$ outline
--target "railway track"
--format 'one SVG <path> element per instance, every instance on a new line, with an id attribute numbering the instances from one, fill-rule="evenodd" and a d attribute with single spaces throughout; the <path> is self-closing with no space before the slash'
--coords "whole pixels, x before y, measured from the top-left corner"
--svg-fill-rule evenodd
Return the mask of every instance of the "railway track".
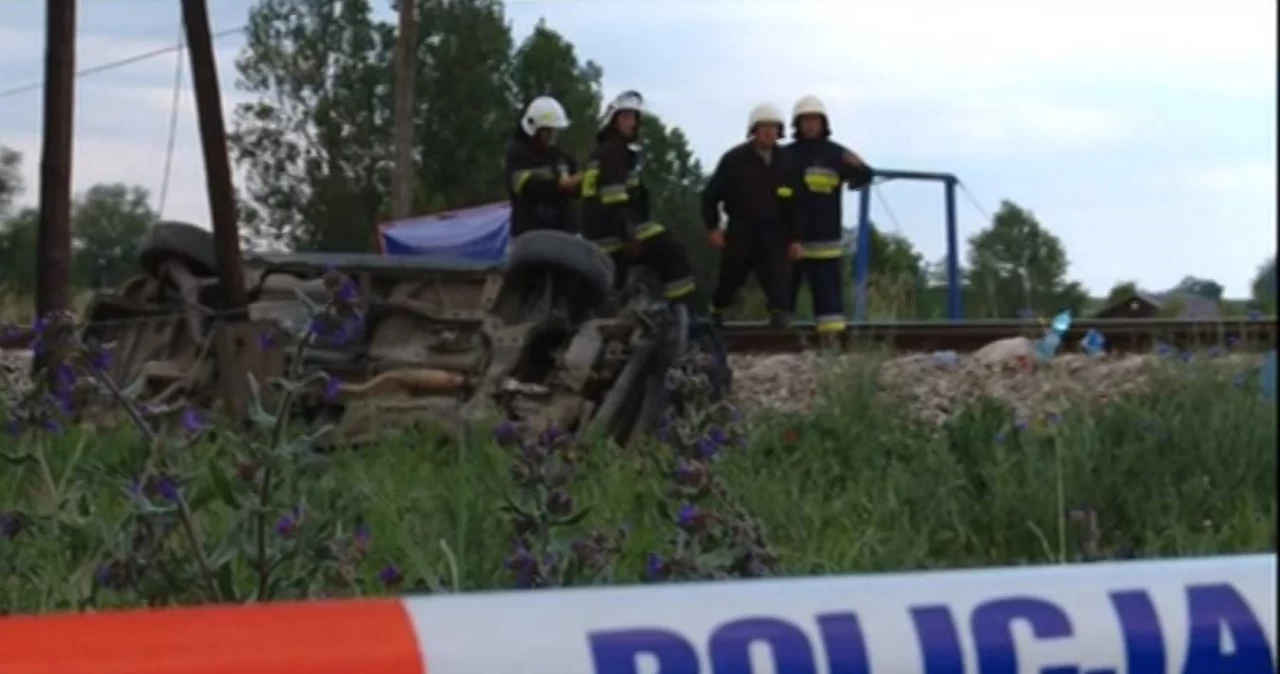
<path id="1" fill-rule="evenodd" d="M 1070 347 L 1079 342 L 1089 330 L 1095 330 L 1104 335 L 1108 351 L 1129 352 L 1148 351 L 1160 344 L 1182 349 L 1228 346 L 1253 349 L 1275 348 L 1277 317 L 1271 316 L 1253 319 L 1195 320 L 1152 319 L 1077 319 L 1063 338 L 1063 345 Z M 1033 320 L 980 320 L 959 322 L 933 321 L 907 321 L 851 323 L 843 338 L 846 347 L 876 346 L 895 351 L 919 352 L 942 351 L 970 352 L 996 340 L 1017 336 L 1039 337 L 1045 333 L 1044 324 Z M 787 328 L 772 328 L 761 322 L 726 322 L 724 331 L 727 349 L 734 352 L 781 353 L 804 350 L 818 346 L 812 323 L 797 323 Z"/>
<path id="2" fill-rule="evenodd" d="M 1074 322 L 1064 338 L 1064 344 L 1075 344 L 1091 329 L 1104 335 L 1108 350 L 1123 352 L 1147 351 L 1161 344 L 1184 349 L 1201 347 L 1226 346 L 1254 349 L 1276 348 L 1277 317 L 1271 316 L 1253 319 L 1199 320 L 1154 319 L 1082 319 Z M 959 322 L 937 321 L 910 321 L 850 323 L 842 339 L 846 348 L 871 346 L 910 352 L 945 351 L 970 352 L 996 340 L 1016 336 L 1040 337 L 1046 328 L 1040 322 L 1032 320 L 980 320 Z M 811 322 L 797 322 L 786 328 L 770 328 L 765 322 L 729 321 L 723 329 L 727 349 L 732 352 L 777 353 L 797 352 L 817 347 L 817 339 Z M 25 349 L 34 335 L 29 329 L 0 335 L 0 349 Z"/>

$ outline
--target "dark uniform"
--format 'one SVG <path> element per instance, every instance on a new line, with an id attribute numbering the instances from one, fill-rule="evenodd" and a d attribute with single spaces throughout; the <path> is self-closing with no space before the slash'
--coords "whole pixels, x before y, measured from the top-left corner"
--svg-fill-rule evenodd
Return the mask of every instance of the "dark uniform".
<path id="1" fill-rule="evenodd" d="M 809 139 L 799 138 L 787 147 L 793 172 L 792 183 L 795 188 L 795 217 L 804 251 L 802 259 L 794 263 L 790 294 L 790 306 L 793 311 L 802 285 L 807 278 L 811 290 L 816 327 L 819 333 L 835 333 L 845 329 L 842 265 L 843 256 L 842 197 L 840 188 L 843 182 L 855 189 L 866 187 L 872 181 L 872 170 L 865 165 L 849 163 L 845 157 L 850 153 L 846 148 L 826 138 Z"/>
<path id="2" fill-rule="evenodd" d="M 696 288 L 694 276 L 683 246 L 675 240 L 665 226 L 650 219 L 650 195 L 641 178 L 639 152 L 616 133 L 607 127 L 598 137 L 599 143 L 586 163 L 581 190 L 583 201 L 584 235 L 613 258 L 616 270 L 615 283 L 620 289 L 626 281 L 628 262 L 636 262 L 655 271 L 663 284 L 663 296 L 670 300 L 690 300 Z"/>
<path id="3" fill-rule="evenodd" d="M 541 144 L 518 128 L 507 147 L 506 160 L 507 189 L 511 207 L 510 235 L 512 240 L 527 231 L 549 229 L 577 233 L 578 229 L 573 210 L 574 194 L 560 190 L 558 184 L 559 178 L 576 173 L 576 164 L 572 157 L 557 146 Z"/>
<path id="4" fill-rule="evenodd" d="M 770 311 L 776 316 L 785 314 L 789 307 L 788 288 L 790 263 L 787 254 L 788 244 L 800 240 L 792 215 L 793 189 L 789 183 L 788 158 L 784 147 L 774 147 L 768 162 L 751 142 L 746 142 L 731 149 L 723 155 L 702 194 L 702 218 L 707 229 L 712 232 L 719 227 L 719 208 L 722 203 L 728 219 L 720 265 L 718 283 L 712 302 L 712 312 L 718 314 L 730 306 L 750 273 L 754 273 L 768 300 Z"/>

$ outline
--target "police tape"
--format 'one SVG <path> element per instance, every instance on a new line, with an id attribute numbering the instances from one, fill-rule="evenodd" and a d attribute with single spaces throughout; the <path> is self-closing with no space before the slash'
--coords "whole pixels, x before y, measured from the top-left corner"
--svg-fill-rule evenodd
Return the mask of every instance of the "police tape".
<path id="1" fill-rule="evenodd" d="M 556 674 L 889 674 L 898 672 L 1008 674 L 1033 671 L 1042 674 L 1275 674 L 1277 556 L 1270 554 L 1200 559 L 647 586 L 621 588 L 481 593 L 401 599 L 290 603 L 109 613 L 0 618 L 0 673 L 7 674 Z"/>

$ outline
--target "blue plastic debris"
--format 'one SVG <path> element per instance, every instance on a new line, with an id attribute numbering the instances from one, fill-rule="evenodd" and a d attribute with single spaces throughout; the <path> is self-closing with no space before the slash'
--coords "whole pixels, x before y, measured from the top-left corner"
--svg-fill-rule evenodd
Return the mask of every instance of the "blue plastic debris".
<path id="1" fill-rule="evenodd" d="M 1277 376 L 1277 351 L 1271 350 L 1265 358 L 1262 367 L 1260 378 L 1261 393 L 1264 400 L 1273 402 L 1276 398 Z"/>
<path id="2" fill-rule="evenodd" d="M 1071 323 L 1071 311 L 1064 311 L 1055 316 L 1047 332 L 1035 345 L 1035 351 L 1038 359 L 1042 361 L 1050 359 L 1055 355 L 1062 341 L 1062 336 L 1069 330 Z"/>
<path id="3" fill-rule="evenodd" d="M 1065 311 L 1060 313 L 1053 319 L 1051 329 L 1060 336 L 1069 330 L 1072 320 L 1072 316 L 1070 311 Z"/>
<path id="4" fill-rule="evenodd" d="M 1106 341 L 1104 336 L 1095 329 L 1090 329 L 1081 340 L 1080 344 L 1085 353 L 1091 356 L 1100 356 L 1104 354 Z"/>
<path id="5" fill-rule="evenodd" d="M 949 350 L 947 351 L 937 351 L 933 353 L 933 359 L 936 364 L 944 366 L 952 366 L 958 363 L 959 359 L 959 355 L 954 351 Z"/>

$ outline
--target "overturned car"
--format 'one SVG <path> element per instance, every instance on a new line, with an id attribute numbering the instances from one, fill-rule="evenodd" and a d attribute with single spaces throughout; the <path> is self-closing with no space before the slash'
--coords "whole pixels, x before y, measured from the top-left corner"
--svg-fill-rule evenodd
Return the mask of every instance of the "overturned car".
<path id="1" fill-rule="evenodd" d="M 373 254 L 289 253 L 246 253 L 244 275 L 249 299 L 247 325 L 274 326 L 292 335 L 309 320 L 312 305 L 324 302 L 326 275 L 338 271 L 353 283 L 362 321 L 342 339 L 316 339 L 308 349 L 270 349 L 268 344 L 238 346 L 257 353 L 267 371 L 326 372 L 337 384 L 325 397 L 304 399 L 310 412 L 331 417 L 340 443 L 364 442 L 389 431 L 425 422 L 456 426 L 459 419 L 501 415 L 534 433 L 549 428 L 580 432 L 601 431 L 625 445 L 654 423 L 668 404 L 664 376 L 672 363 L 688 356 L 703 360 L 715 395 L 726 394 L 729 380 L 723 349 L 712 326 L 691 318 L 684 307 L 661 301 L 644 273 L 633 274 L 621 291 L 614 291 L 614 264 L 587 241 L 559 231 L 530 232 L 514 240 L 505 263 L 479 263 L 427 257 L 390 257 Z M 155 224 L 140 252 L 141 273 L 109 292 L 98 293 L 86 309 L 85 337 L 112 346 L 111 379 L 133 384 L 151 406 L 182 400 L 213 407 L 236 367 L 215 357 L 217 325 L 224 318 L 211 233 L 178 221 Z"/>

